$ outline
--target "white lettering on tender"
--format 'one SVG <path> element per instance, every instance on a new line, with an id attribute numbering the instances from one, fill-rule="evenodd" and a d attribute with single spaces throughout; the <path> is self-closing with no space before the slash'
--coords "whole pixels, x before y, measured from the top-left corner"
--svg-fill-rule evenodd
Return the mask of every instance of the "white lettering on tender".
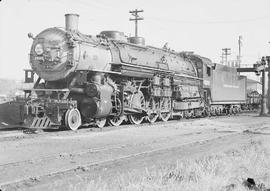
<path id="1" fill-rule="evenodd" d="M 239 86 L 233 85 L 224 84 L 223 86 L 227 88 L 239 88 Z"/>

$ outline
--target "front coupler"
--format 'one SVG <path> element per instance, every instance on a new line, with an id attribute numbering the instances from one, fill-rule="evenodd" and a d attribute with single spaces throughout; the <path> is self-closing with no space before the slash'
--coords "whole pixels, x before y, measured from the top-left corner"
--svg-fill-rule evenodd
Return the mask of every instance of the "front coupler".
<path id="1" fill-rule="evenodd" d="M 45 129 L 54 128 L 61 126 L 63 123 L 63 119 L 65 112 L 69 109 L 78 107 L 77 106 L 77 101 L 75 100 L 67 100 L 48 99 L 44 99 L 36 98 L 38 99 L 30 100 L 26 101 L 25 105 L 21 108 L 23 109 L 22 114 L 24 124 L 26 127 L 33 128 Z"/>

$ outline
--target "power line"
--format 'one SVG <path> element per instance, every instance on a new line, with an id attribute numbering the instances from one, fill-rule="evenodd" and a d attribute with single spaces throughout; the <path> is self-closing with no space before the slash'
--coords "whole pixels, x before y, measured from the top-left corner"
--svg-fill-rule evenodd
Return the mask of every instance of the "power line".
<path id="1" fill-rule="evenodd" d="M 112 8 L 109 8 L 99 4 L 99 6 L 97 3 L 89 1 L 78 0 L 76 1 L 71 1 L 69 2 L 74 4 L 74 5 L 86 8 L 88 7 L 92 9 L 94 8 L 97 9 L 104 11 L 107 11 L 111 9 Z M 64 0 L 53 0 L 60 3 L 64 5 L 65 5 L 68 3 Z"/>
<path id="2" fill-rule="evenodd" d="M 254 22 L 259 20 L 263 20 L 270 19 L 270 15 L 266 15 L 264 16 L 253 18 L 244 19 L 234 20 L 228 20 L 210 21 L 201 21 L 183 20 L 178 20 L 162 18 L 152 17 L 148 17 L 148 20 L 155 20 L 169 22 L 173 22 L 185 24 L 226 24 L 241 23 Z"/>
<path id="3" fill-rule="evenodd" d="M 241 54 L 242 40 L 242 36 L 240 35 L 238 39 L 238 63 L 239 69 L 241 66 Z"/>
<path id="4" fill-rule="evenodd" d="M 229 48 L 223 48 L 222 51 L 222 57 L 221 55 L 222 60 L 221 63 L 224 64 L 224 62 L 226 66 L 227 65 L 228 59 L 227 59 L 229 54 L 230 55 L 231 55 L 231 51 L 230 53 L 231 49 Z"/>
<path id="5" fill-rule="evenodd" d="M 138 10 L 136 9 L 128 12 L 131 13 L 134 18 L 130 18 L 129 21 L 135 21 L 135 37 L 139 36 L 138 35 L 138 21 L 140 20 L 144 20 L 144 18 L 139 16 L 138 13 L 143 12 L 143 10 Z"/>

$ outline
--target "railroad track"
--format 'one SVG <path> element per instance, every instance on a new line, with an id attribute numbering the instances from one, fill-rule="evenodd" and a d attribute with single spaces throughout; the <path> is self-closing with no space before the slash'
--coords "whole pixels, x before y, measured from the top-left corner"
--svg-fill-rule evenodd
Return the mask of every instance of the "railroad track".
<path id="1" fill-rule="evenodd" d="M 72 172 L 73 171 L 83 169 L 91 169 L 91 167 L 116 162 L 123 160 L 141 156 L 145 155 L 149 155 L 155 153 L 167 150 L 175 149 L 194 144 L 200 144 L 214 140 L 218 138 L 240 134 L 243 132 L 227 132 L 227 134 L 222 133 L 217 133 L 214 138 L 204 138 L 194 141 L 187 141 L 186 143 L 178 144 L 174 146 L 163 146 L 153 149 L 147 149 L 140 152 L 136 152 L 127 154 L 121 154 L 120 156 L 114 157 L 107 159 L 80 164 L 74 166 L 69 168 L 64 168 L 60 170 L 51 171 L 47 173 L 35 176 L 29 176 L 19 179 L 13 179 L 12 181 L 8 181 L 0 183 L 0 188 L 12 187 L 14 185 L 20 185 L 26 182 L 32 182 L 35 180 L 41 180 L 49 176 L 51 177 Z M 7 169 L 13 166 L 24 166 L 28 164 L 36 164 L 41 161 L 56 160 L 71 156 L 77 156 L 102 153 L 107 152 L 113 152 L 117 150 L 123 150 L 129 147 L 137 147 L 146 145 L 150 145 L 154 142 L 162 142 L 162 139 L 171 139 L 173 136 L 169 136 L 158 139 L 156 139 L 151 142 L 143 142 L 139 144 L 135 145 L 129 144 L 119 144 L 110 146 L 102 147 L 98 147 L 84 150 L 76 151 L 78 152 L 60 153 L 34 158 L 27 160 L 17 162 L 13 162 L 0 165 L 0 169 L 2 168 Z M 175 125 L 176 123 L 181 124 L 181 122 L 179 121 L 173 120 L 166 123 L 162 122 L 158 122 L 153 124 L 147 124 L 149 123 L 142 124 L 142 126 L 157 127 L 161 125 Z M 187 122 L 190 123 L 198 119 L 185 119 L 180 121 L 185 123 Z M 222 117 L 223 119 L 231 116 L 218 116 L 209 118 L 211 120 L 213 120 Z M 193 132 L 189 133 L 188 134 L 203 134 L 199 130 L 193 129 Z M 135 127 L 134 126 L 127 124 L 120 127 L 121 130 L 123 128 Z M 177 138 L 187 134 L 180 134 L 172 138 Z M 260 127 L 255 130 L 260 131 Z M 74 132 L 66 131 L 68 132 L 74 134 Z M 111 128 L 107 130 L 112 130 Z M 82 134 L 85 132 L 81 132 Z M 208 132 L 204 132 L 205 134 Z M 112 129 L 119 129 L 117 128 Z"/>
<path id="2" fill-rule="evenodd" d="M 202 144 L 211 141 L 229 136 L 237 135 L 243 132 L 232 132 L 225 134 L 219 134 L 211 138 L 203 138 L 195 141 L 191 141 L 184 143 L 172 146 L 165 146 L 158 148 L 145 150 L 140 152 L 136 152 L 129 154 L 124 154 L 120 156 L 109 158 L 111 159 L 106 159 L 85 164 L 80 164 L 75 167 L 67 168 L 61 170 L 51 171 L 50 173 L 32 177 L 32 176 L 21 178 L 23 179 L 16 179 L 11 181 L 5 182 L 0 183 L 0 187 L 2 189 L 15 187 L 31 182 L 32 185 L 35 180 L 37 185 L 43 179 L 48 177 L 52 178 L 59 175 L 64 175 L 76 171 L 80 170 L 84 171 L 90 169 L 95 166 L 100 166 L 106 164 L 111 164 L 125 160 L 133 158 L 140 157 L 145 155 L 149 155 L 160 152 L 168 150 L 176 149 L 196 144 Z M 122 149 L 129 145 L 116 145 L 109 148 L 94 148 L 89 152 L 96 152 L 96 153 L 100 152 L 109 151 L 115 149 Z M 5 164 L 0 166 L 0 168 L 9 168 L 9 166 L 23 165 L 28 162 L 36 162 L 32 160 L 24 161 L 15 163 L 11 163 Z M 71 154 L 74 155 L 86 154 L 90 150 L 73 153 L 66 153 L 67 156 Z M 56 157 L 54 156 L 48 156 L 44 157 L 35 159 L 37 161 L 43 160 L 47 160 L 51 157 Z"/>
<path id="3" fill-rule="evenodd" d="M 182 118 L 179 120 L 173 119 L 175 120 L 170 120 L 166 122 L 160 121 L 158 121 L 152 124 L 145 122 L 139 125 L 129 124 L 121 124 L 123 125 L 117 127 L 113 126 L 106 126 L 102 128 L 93 127 L 89 127 L 85 126 L 77 130 L 77 132 L 82 133 L 88 132 L 91 131 L 95 132 L 104 131 L 109 131 L 123 129 L 133 127 L 144 127 L 149 126 L 149 128 L 157 126 L 164 124 L 173 124 L 171 125 L 181 122 L 192 122 L 197 120 L 204 119 L 214 120 L 220 118 L 226 118 L 231 117 L 248 114 L 249 113 L 254 113 L 254 111 L 245 111 L 245 112 L 234 115 L 227 115 L 215 116 L 200 118 L 193 118 L 185 119 L 187 118 Z M 14 131 L 15 130 L 5 131 L 7 134 L 0 135 L 0 140 L 1 138 L 8 139 L 9 137 L 13 137 L 15 136 L 18 138 L 31 138 L 42 135 L 51 135 L 51 133 L 61 134 L 65 134 L 69 135 L 75 133 L 72 131 L 61 130 L 55 129 L 49 129 L 45 130 L 41 129 L 22 129 L 24 130 L 20 130 Z M 24 135 L 32 135 L 30 136 L 26 136 Z"/>

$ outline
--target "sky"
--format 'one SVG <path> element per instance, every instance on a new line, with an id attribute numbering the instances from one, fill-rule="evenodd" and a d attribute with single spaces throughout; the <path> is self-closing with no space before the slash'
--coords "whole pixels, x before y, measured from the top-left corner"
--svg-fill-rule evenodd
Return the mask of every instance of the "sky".
<path id="1" fill-rule="evenodd" d="M 130 15 L 129 10 L 142 9 L 145 11 L 139 14 L 145 19 L 139 22 L 139 36 L 146 38 L 146 44 L 152 46 L 161 47 L 168 42 L 168 47 L 177 51 L 193 51 L 197 54 L 210 58 L 214 62 L 219 63 L 221 59 L 221 48 L 231 48 L 231 54 L 227 59 L 235 60 L 238 53 L 238 37 L 242 35 L 242 64 L 254 64 L 261 56 L 270 55 L 270 0 L 156 0 L 44 0 L 0 0 L 0 78 L 19 79 L 24 79 L 24 74 L 23 69 L 30 68 L 29 61 L 29 54 L 32 40 L 26 36 L 30 32 L 36 35 L 43 30 L 50 27 L 65 27 L 64 14 L 69 13 L 76 13 L 80 15 L 79 22 L 79 31 L 86 34 L 95 35 L 104 30 L 116 30 L 121 31 L 130 36 L 134 35 L 134 22 L 129 21 Z"/>

